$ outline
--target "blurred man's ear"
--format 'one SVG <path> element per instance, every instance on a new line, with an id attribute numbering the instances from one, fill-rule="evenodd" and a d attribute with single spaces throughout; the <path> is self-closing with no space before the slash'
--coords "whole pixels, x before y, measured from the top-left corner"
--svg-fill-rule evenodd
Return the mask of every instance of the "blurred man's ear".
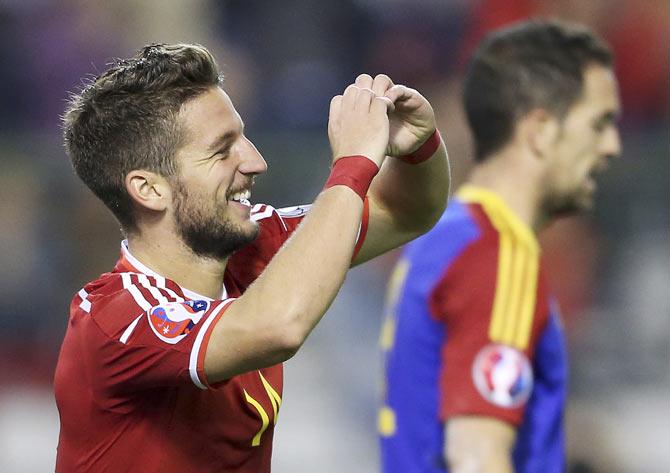
<path id="1" fill-rule="evenodd" d="M 133 170 L 126 175 L 125 182 L 126 189 L 135 204 L 145 209 L 156 211 L 164 211 L 171 200 L 171 189 L 168 182 L 164 177 L 152 172 L 144 170 Z"/>
<path id="2" fill-rule="evenodd" d="M 560 123 L 556 117 L 544 109 L 538 108 L 532 110 L 521 119 L 520 127 L 525 144 L 538 159 L 543 159 L 549 155 L 554 147 L 560 132 Z"/>

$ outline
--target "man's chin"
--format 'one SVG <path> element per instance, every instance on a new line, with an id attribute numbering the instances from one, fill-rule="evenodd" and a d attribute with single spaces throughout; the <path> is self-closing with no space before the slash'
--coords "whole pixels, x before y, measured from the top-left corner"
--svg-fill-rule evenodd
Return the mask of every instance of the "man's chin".
<path id="1" fill-rule="evenodd" d="M 545 214 L 551 218 L 569 217 L 583 212 L 590 211 L 593 207 L 593 199 L 589 197 L 582 197 L 571 199 L 555 200 L 545 205 Z"/>
<path id="2" fill-rule="evenodd" d="M 239 237 L 240 241 L 245 241 L 240 246 L 240 248 L 254 241 L 258 236 L 260 232 L 260 228 L 256 221 L 248 220 L 241 224 L 238 228 L 236 232 Z"/>
<path id="3" fill-rule="evenodd" d="M 225 248 L 226 258 L 236 252 L 255 241 L 260 232 L 260 228 L 256 222 L 249 220 L 235 230 L 236 231 L 227 238 L 220 239 L 220 247 Z"/>
<path id="4" fill-rule="evenodd" d="M 246 234 L 245 242 L 240 245 L 241 246 L 234 251 L 236 251 L 249 244 L 256 240 L 260 232 L 260 229 L 257 223 L 252 221 L 247 222 L 252 225 L 245 234 Z"/>
<path id="5" fill-rule="evenodd" d="M 197 256 L 219 260 L 224 260 L 256 239 L 259 233 L 259 228 L 256 222 L 248 221 L 234 229 L 228 228 L 227 231 L 218 233 L 203 231 L 193 231 L 181 233 L 185 243 L 191 250 Z"/>

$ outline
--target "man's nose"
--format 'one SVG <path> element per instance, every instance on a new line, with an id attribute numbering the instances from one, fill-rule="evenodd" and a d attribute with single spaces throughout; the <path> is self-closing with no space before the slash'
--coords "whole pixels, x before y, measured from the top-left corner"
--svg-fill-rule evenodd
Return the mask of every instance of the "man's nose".
<path id="1" fill-rule="evenodd" d="M 621 140 L 619 132 L 617 126 L 611 126 L 606 132 L 603 137 L 601 143 L 601 154 L 611 158 L 618 157 L 621 153 Z"/>
<path id="2" fill-rule="evenodd" d="M 261 174 L 267 172 L 267 163 L 255 146 L 245 135 L 243 139 L 242 158 L 242 162 L 239 167 L 239 171 L 244 174 Z"/>

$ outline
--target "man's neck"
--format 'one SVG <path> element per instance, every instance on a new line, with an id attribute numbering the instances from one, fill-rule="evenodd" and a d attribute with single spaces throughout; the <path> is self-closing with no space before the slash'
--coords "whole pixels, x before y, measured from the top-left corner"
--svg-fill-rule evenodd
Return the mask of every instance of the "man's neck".
<path id="1" fill-rule="evenodd" d="M 516 155 L 514 149 L 509 149 L 501 153 L 487 158 L 483 163 L 476 165 L 468 179 L 468 183 L 491 191 L 498 195 L 517 216 L 537 233 L 545 223 L 541 210 L 541 184 L 540 169 L 536 168 L 528 157 Z"/>
<path id="2" fill-rule="evenodd" d="M 129 235 L 128 240 L 128 248 L 133 257 L 153 271 L 168 279 L 173 281 L 184 288 L 212 299 L 220 299 L 223 289 L 223 278 L 227 262 L 227 258 L 223 261 L 197 256 L 180 239 L 150 238 L 149 236 Z"/>

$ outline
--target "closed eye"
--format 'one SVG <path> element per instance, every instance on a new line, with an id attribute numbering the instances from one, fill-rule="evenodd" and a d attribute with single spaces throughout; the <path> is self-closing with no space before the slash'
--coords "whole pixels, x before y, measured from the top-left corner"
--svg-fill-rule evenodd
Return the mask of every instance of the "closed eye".
<path id="1" fill-rule="evenodd" d="M 602 132 L 608 127 L 616 124 L 618 117 L 615 112 L 608 112 L 597 119 L 593 124 L 594 130 L 598 132 Z"/>
<path id="2" fill-rule="evenodd" d="M 231 146 L 227 146 L 217 151 L 212 157 L 221 160 L 226 159 L 229 155 Z"/>

